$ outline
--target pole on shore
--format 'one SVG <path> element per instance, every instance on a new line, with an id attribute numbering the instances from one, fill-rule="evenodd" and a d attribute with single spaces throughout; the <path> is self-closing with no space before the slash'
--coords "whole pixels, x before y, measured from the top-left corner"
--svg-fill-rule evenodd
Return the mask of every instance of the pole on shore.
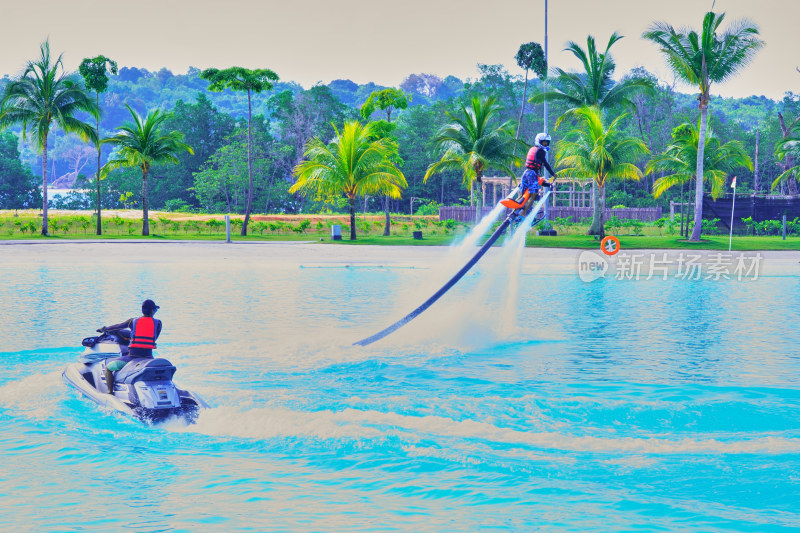
<path id="1" fill-rule="evenodd" d="M 731 184 L 733 191 L 733 196 L 731 214 L 730 230 L 729 243 L 729 252 L 731 251 L 732 245 L 732 239 L 733 223 L 734 215 L 735 197 L 736 177 L 734 176 Z"/>
<path id="2" fill-rule="evenodd" d="M 544 23 L 544 54 L 545 64 L 549 69 L 548 56 L 548 0 L 545 0 Z M 543 103 L 543 130 L 546 134 L 548 131 L 548 111 L 547 100 L 545 99 Z M 544 90 L 547 91 L 547 71 L 545 71 L 544 84 Z"/>
<path id="3" fill-rule="evenodd" d="M 226 235 L 226 243 L 231 243 L 230 226 L 230 219 L 229 215 L 225 215 Z"/>

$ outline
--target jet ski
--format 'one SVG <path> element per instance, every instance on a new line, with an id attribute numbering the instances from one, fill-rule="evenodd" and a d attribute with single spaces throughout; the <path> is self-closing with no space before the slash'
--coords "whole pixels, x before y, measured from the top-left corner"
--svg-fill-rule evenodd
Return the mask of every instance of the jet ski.
<path id="1" fill-rule="evenodd" d="M 104 331 L 98 336 L 83 338 L 82 345 L 86 348 L 77 361 L 67 366 L 61 375 L 65 382 L 96 403 L 147 423 L 156 423 L 171 417 L 181 418 L 192 424 L 201 410 L 210 406 L 193 392 L 178 388 L 172 379 L 177 369 L 168 360 L 161 358 L 134 358 L 114 374 L 113 394 L 109 394 L 106 378 L 107 361 L 122 356 L 127 356 L 130 330 Z"/>

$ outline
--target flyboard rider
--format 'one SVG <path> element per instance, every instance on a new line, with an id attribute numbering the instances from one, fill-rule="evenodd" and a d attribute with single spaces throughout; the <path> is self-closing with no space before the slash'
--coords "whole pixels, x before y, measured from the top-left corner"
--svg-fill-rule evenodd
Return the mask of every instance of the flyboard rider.
<path id="1" fill-rule="evenodd" d="M 547 152 L 550 150 L 551 136 L 543 132 L 536 135 L 534 144 L 528 152 L 526 159 L 525 167 L 518 193 L 518 198 L 522 199 L 526 191 L 529 191 L 529 195 L 520 213 L 517 214 L 517 222 L 523 219 L 530 211 L 534 203 L 538 200 L 541 187 L 551 187 L 551 181 L 547 181 L 543 175 L 542 168 L 543 166 L 554 179 L 556 174 L 547 161 Z"/>

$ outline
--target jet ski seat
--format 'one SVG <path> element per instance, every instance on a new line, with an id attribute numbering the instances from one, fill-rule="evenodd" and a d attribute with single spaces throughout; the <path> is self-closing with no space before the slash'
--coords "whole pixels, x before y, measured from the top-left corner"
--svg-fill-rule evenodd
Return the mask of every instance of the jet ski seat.
<path id="1" fill-rule="evenodd" d="M 132 384 L 138 381 L 166 381 L 171 380 L 177 368 L 171 364 L 168 360 L 159 358 L 154 359 L 148 358 L 138 358 L 132 360 L 116 373 L 115 378 L 116 383 Z"/>

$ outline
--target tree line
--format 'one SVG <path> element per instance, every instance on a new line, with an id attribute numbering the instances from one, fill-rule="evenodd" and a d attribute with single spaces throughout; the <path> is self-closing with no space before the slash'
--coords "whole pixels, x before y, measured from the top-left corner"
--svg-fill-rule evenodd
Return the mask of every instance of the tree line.
<path id="1" fill-rule="evenodd" d="M 30 207 L 41 201 L 46 235 L 47 185 L 57 175 L 72 175 L 74 189 L 95 191 L 72 199 L 78 205 L 96 210 L 99 234 L 101 209 L 124 205 L 143 208 L 146 229 L 148 208 L 244 213 L 243 235 L 252 212 L 377 211 L 389 212 L 412 211 L 414 203 L 479 203 L 481 195 L 475 193 L 486 174 L 518 178 L 524 153 L 538 131 L 551 131 L 555 138 L 553 163 L 559 176 L 592 181 L 594 216 L 590 233 L 603 234 L 602 206 L 608 203 L 633 207 L 663 205 L 670 199 L 691 200 L 694 186 L 694 223 L 691 239 L 699 239 L 703 193 L 721 194 L 731 174 L 737 175 L 738 192 L 796 194 L 800 145 L 800 96 L 789 92 L 780 103 L 761 97 L 738 99 L 712 98 L 712 85 L 730 78 L 746 66 L 762 45 L 756 26 L 746 20 L 723 27 L 725 14 L 707 13 L 698 30 L 678 30 L 665 23 L 654 23 L 641 37 L 660 49 L 677 78 L 695 86 L 699 96 L 681 93 L 640 67 L 616 79 L 612 50 L 623 37 L 614 33 L 602 49 L 591 35 L 584 45 L 570 41 L 566 47 L 581 63 L 576 73 L 545 65 L 539 44 L 523 43 L 514 58 L 524 75 L 512 75 L 501 66 L 478 64 L 478 77 L 466 81 L 423 74 L 411 75 L 397 89 L 340 80 L 306 89 L 283 81 L 271 69 L 192 69 L 184 76 L 122 67 L 104 56 L 85 59 L 78 73 L 65 72 L 61 57 L 51 57 L 47 42 L 19 77 L 0 79 L 0 126 L 13 129 L 0 135 L 0 207 Z M 43 177 L 39 181 L 21 161 L 37 161 Z M 365 161 L 341 159 L 363 148 Z M 551 111 L 545 125 L 544 105 Z M 17 144 L 15 134 L 30 142 Z M 57 153 L 58 165 L 47 157 Z"/>

